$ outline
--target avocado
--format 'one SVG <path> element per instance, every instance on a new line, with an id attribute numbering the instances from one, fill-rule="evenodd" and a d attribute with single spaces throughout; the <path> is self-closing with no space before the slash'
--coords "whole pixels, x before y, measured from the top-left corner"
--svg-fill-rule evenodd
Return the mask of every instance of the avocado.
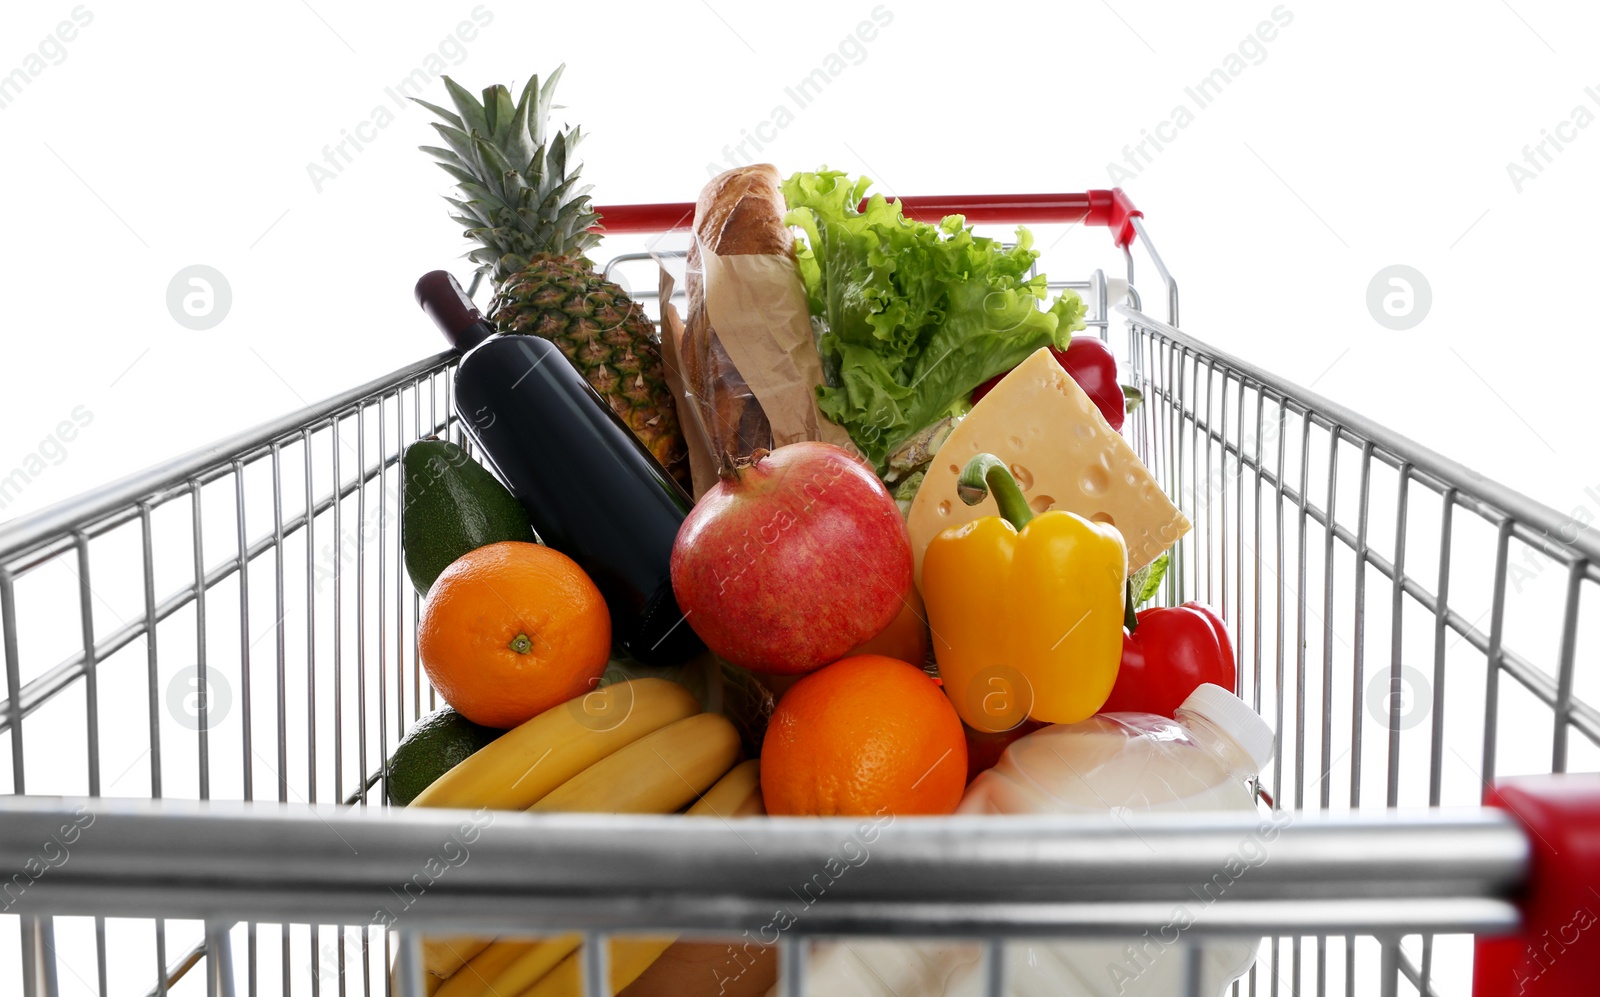
<path id="1" fill-rule="evenodd" d="M 406 806 L 443 774 L 501 735 L 503 731 L 472 723 L 448 705 L 419 719 L 400 742 L 388 765 L 386 788 L 390 805 Z"/>
<path id="2" fill-rule="evenodd" d="M 407 571 L 416 590 L 424 596 L 447 566 L 461 556 L 480 547 L 503 541 L 538 542 L 524 509 L 501 482 L 455 443 L 430 437 L 411 444 L 403 455 L 402 544 Z"/>

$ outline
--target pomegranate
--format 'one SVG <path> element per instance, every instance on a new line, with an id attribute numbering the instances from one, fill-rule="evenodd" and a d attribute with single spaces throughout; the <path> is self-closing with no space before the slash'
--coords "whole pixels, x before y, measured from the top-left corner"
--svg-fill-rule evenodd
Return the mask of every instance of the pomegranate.
<path id="1" fill-rule="evenodd" d="M 803 674 L 832 662 L 887 628 L 900 612 L 912 589 L 912 558 L 909 535 L 895 502 L 877 476 L 845 448 L 818 442 L 798 442 L 723 465 L 720 480 L 696 504 L 678 531 L 671 559 L 672 588 L 689 624 L 712 651 L 730 663 L 768 674 Z"/>

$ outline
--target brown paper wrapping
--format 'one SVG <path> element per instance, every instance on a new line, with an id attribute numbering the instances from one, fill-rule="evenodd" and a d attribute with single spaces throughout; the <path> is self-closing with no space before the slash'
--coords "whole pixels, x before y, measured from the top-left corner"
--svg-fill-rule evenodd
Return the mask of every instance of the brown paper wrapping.
<path id="1" fill-rule="evenodd" d="M 718 480 L 717 463 L 700 414 L 700 407 L 687 389 L 681 350 L 684 332 L 684 324 L 671 300 L 675 289 L 675 280 L 663 266 L 659 276 L 660 328 L 661 346 L 666 380 L 673 397 L 688 451 L 693 497 L 697 500 Z"/>
<path id="2" fill-rule="evenodd" d="M 796 263 L 788 257 L 773 255 L 717 255 L 703 244 L 698 248 L 703 270 L 705 308 L 709 324 L 766 415 L 775 447 L 798 441 L 821 440 L 856 452 L 846 430 L 821 415 L 814 390 L 823 380 L 821 361 L 814 343 L 808 303 Z"/>

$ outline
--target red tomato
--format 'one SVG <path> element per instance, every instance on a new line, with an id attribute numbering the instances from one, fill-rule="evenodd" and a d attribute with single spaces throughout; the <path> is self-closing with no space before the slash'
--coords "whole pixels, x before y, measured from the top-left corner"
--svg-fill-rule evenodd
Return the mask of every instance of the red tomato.
<path id="1" fill-rule="evenodd" d="M 1043 722 L 1027 719 L 1010 730 L 999 732 L 985 732 L 976 730 L 963 724 L 968 751 L 968 763 L 967 780 L 969 784 L 983 771 L 994 766 L 1009 744 L 1027 734 L 1046 726 Z"/>
<path id="2" fill-rule="evenodd" d="M 1115 358 L 1109 348 L 1095 335 L 1073 336 L 1065 350 L 1051 348 L 1051 352 L 1058 362 L 1094 402 L 1113 430 L 1120 431 L 1126 416 L 1126 403 L 1118 378 Z M 1005 375 L 1000 375 L 979 386 L 972 394 L 972 400 L 975 404 Z"/>
<path id="3" fill-rule="evenodd" d="M 1137 613 L 1137 626 L 1132 634 L 1125 634 L 1121 662 L 1113 691 L 1100 712 L 1147 712 L 1169 717 L 1200 684 L 1212 683 L 1233 691 L 1236 679 L 1234 653 L 1225 624 L 1215 611 L 1198 602 L 1188 602 L 1179 607 L 1146 609 Z"/>

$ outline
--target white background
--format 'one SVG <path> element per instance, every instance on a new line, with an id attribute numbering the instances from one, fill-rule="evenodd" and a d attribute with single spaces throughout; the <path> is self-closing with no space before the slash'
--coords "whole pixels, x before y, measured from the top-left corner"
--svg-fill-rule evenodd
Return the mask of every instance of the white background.
<path id="1" fill-rule="evenodd" d="M 463 244 L 440 199 L 449 181 L 414 148 L 434 138 L 422 108 L 397 109 L 384 90 L 421 66 L 477 4 L 328 1 L 240 7 L 166 1 L 158 6 L 84 5 L 94 20 L 0 114 L 4 166 L 5 384 L 0 394 L 0 474 L 22 466 L 78 404 L 95 419 L 0 515 L 24 513 L 388 371 L 441 346 L 410 294 L 420 272 L 457 261 Z M 1586 128 L 1518 193 L 1506 166 L 1592 98 L 1596 10 L 1547 0 L 1320 4 L 1290 1 L 1293 22 L 1134 179 L 1123 179 L 1183 286 L 1185 327 L 1570 513 L 1600 481 L 1589 412 L 1593 351 L 1584 297 L 1592 266 L 1600 128 Z M 978 9 L 888 0 L 892 23 L 761 153 L 786 171 L 827 165 L 870 173 L 890 192 L 1028 192 L 1112 186 L 1107 165 L 1154 128 L 1272 12 L 1270 0 L 1193 4 L 1124 0 Z M 587 130 L 586 171 L 599 204 L 691 199 L 724 148 L 769 118 L 789 87 L 823 64 L 875 4 L 610 3 L 559 8 L 486 1 L 492 20 L 468 45 L 447 44 L 451 75 L 473 90 L 568 64 L 559 100 Z M 1369 279 L 1393 262 L 1417 267 L 1432 285 L 1432 310 L 1416 329 L 1395 333 L 1376 324 L 1364 304 Z M 199 262 L 219 269 L 232 285 L 232 311 L 211 331 L 185 330 L 166 311 L 166 287 L 177 270 Z M 20 67 L 75 5 L 53 1 L 6 5 L 0 19 L 0 72 Z M 395 116 L 319 193 L 306 168 L 382 105 Z M 1102 233 L 1077 231 L 1069 237 L 1114 265 Z"/>

